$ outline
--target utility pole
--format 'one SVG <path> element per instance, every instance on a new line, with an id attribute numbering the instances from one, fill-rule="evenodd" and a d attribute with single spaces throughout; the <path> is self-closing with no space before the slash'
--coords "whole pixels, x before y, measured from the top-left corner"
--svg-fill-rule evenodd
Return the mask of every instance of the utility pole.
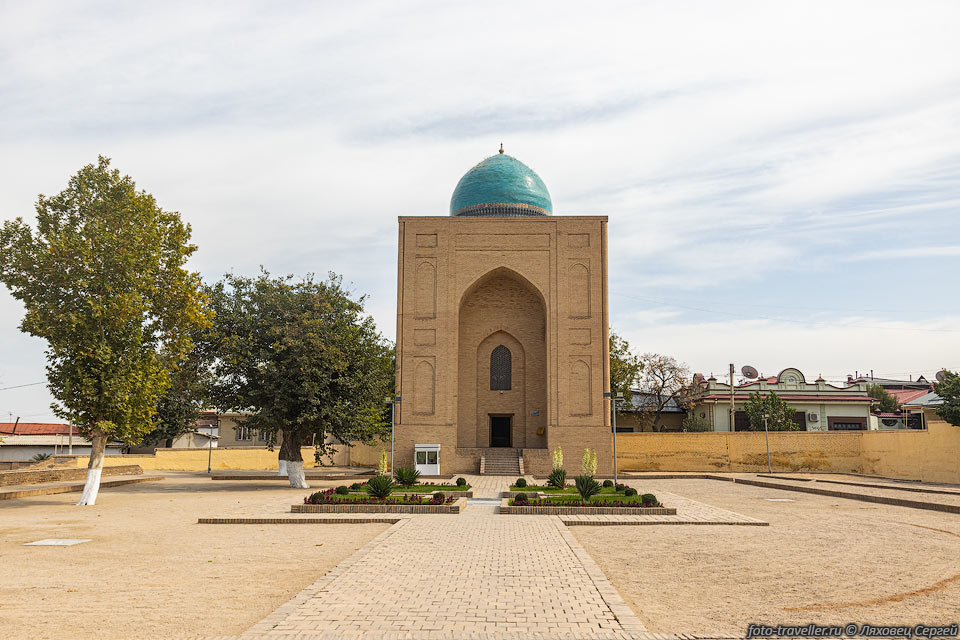
<path id="1" fill-rule="evenodd" d="M 768 472 L 772 473 L 771 460 L 769 444 L 769 434 L 767 420 L 767 415 L 765 410 L 763 414 L 766 443 L 768 463 Z"/>
<path id="2" fill-rule="evenodd" d="M 623 393 L 618 391 L 615 395 L 609 392 L 605 392 L 603 396 L 611 399 L 612 415 L 613 443 L 613 459 L 614 481 L 617 485 L 618 481 L 617 444 L 616 416 L 617 414 L 617 405 L 619 401 L 623 399 Z"/>
<path id="3" fill-rule="evenodd" d="M 734 374 L 734 364 L 730 362 L 729 369 L 730 397 L 729 424 L 729 431 L 734 433 L 735 417 L 735 397 Z"/>
<path id="4" fill-rule="evenodd" d="M 400 403 L 402 399 L 401 396 L 396 396 L 387 398 L 386 401 L 391 407 L 391 443 L 390 466 L 390 471 L 391 477 L 394 477 L 394 461 L 395 439 L 395 426 L 396 422 L 395 415 L 395 411 L 396 405 Z"/>

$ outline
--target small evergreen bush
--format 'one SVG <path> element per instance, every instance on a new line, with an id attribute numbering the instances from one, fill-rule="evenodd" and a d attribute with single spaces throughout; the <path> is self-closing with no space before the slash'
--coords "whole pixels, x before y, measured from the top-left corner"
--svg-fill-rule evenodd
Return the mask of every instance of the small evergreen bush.
<path id="1" fill-rule="evenodd" d="M 359 490 L 362 488 L 363 484 L 358 482 L 353 484 L 349 486 L 351 490 Z"/>
<path id="2" fill-rule="evenodd" d="M 409 488 L 418 483 L 420 475 L 420 472 L 412 468 L 404 467 L 396 468 L 395 474 L 395 478 L 398 484 L 402 485 L 405 488 Z"/>
<path id="3" fill-rule="evenodd" d="M 444 504 L 446 500 L 446 495 L 442 492 L 438 492 L 432 495 L 431 503 L 435 505 L 440 505 Z"/>
<path id="4" fill-rule="evenodd" d="M 589 502 L 591 497 L 601 491 L 601 485 L 589 475 L 582 475 L 575 478 L 575 485 L 578 492 L 584 502 Z"/>
<path id="5" fill-rule="evenodd" d="M 608 480 L 604 480 L 602 484 L 603 488 L 609 488 L 614 487 L 614 484 L 612 480 L 606 479 Z"/>
<path id="6" fill-rule="evenodd" d="M 566 470 L 562 469 L 555 469 L 549 474 L 547 482 L 548 486 L 563 489 L 566 484 Z"/>
<path id="7" fill-rule="evenodd" d="M 654 494 L 645 493 L 641 496 L 641 500 L 642 506 L 647 507 L 652 507 L 659 506 L 659 503 Z"/>
<path id="8" fill-rule="evenodd" d="M 366 483 L 365 488 L 368 493 L 373 497 L 383 499 L 387 497 L 392 493 L 393 487 L 393 483 L 390 477 L 386 475 L 378 475 L 373 477 Z"/>
<path id="9" fill-rule="evenodd" d="M 514 498 L 514 506 L 529 506 L 529 498 L 527 494 L 523 492 L 517 494 Z"/>
<path id="10" fill-rule="evenodd" d="M 638 494 L 637 490 L 631 487 L 629 487 L 624 490 L 624 496 L 627 497 L 635 496 Z"/>
<path id="11" fill-rule="evenodd" d="M 614 489 L 618 492 L 622 492 L 623 491 L 627 488 L 626 485 L 622 484 L 616 484 Z"/>
<path id="12" fill-rule="evenodd" d="M 518 487 L 519 488 L 525 488 L 527 485 L 527 481 L 522 476 L 515 481 L 514 486 Z"/>
<path id="13" fill-rule="evenodd" d="M 341 485 L 341 486 L 336 487 L 335 493 L 339 495 L 347 495 L 350 491 L 348 487 L 346 486 Z"/>
<path id="14" fill-rule="evenodd" d="M 466 486 L 467 482 L 465 478 L 459 476 L 456 480 L 456 484 L 458 487 L 462 486 Z"/>

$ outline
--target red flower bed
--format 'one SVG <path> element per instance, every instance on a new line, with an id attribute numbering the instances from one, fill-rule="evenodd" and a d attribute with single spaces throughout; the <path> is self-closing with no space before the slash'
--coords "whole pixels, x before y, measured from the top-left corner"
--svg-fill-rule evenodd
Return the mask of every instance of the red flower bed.
<path id="1" fill-rule="evenodd" d="M 438 500 L 439 495 L 427 496 L 422 496 L 418 494 L 400 494 L 382 499 L 371 496 L 341 495 L 335 493 L 335 488 L 316 492 L 304 498 L 304 504 L 387 504 L 410 505 L 434 505 L 451 504 L 456 501 L 456 497 L 450 495 Z"/>

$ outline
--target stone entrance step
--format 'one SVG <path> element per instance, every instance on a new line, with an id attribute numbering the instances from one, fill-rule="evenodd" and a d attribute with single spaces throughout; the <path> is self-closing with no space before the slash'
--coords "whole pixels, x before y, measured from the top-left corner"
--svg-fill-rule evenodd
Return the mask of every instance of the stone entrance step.
<path id="1" fill-rule="evenodd" d="M 485 451 L 480 461 L 480 475 L 495 475 L 518 476 L 523 474 L 521 450 L 509 448 L 490 448 Z"/>

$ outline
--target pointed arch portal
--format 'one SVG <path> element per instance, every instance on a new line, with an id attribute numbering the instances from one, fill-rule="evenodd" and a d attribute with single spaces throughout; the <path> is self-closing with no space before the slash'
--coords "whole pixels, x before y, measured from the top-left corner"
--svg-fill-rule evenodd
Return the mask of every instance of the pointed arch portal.
<path id="1" fill-rule="evenodd" d="M 466 290 L 459 303 L 458 340 L 459 371 L 458 392 L 458 447 L 545 447 L 547 368 L 546 335 L 546 308 L 542 294 L 525 278 L 512 270 L 500 268 L 487 273 Z"/>

